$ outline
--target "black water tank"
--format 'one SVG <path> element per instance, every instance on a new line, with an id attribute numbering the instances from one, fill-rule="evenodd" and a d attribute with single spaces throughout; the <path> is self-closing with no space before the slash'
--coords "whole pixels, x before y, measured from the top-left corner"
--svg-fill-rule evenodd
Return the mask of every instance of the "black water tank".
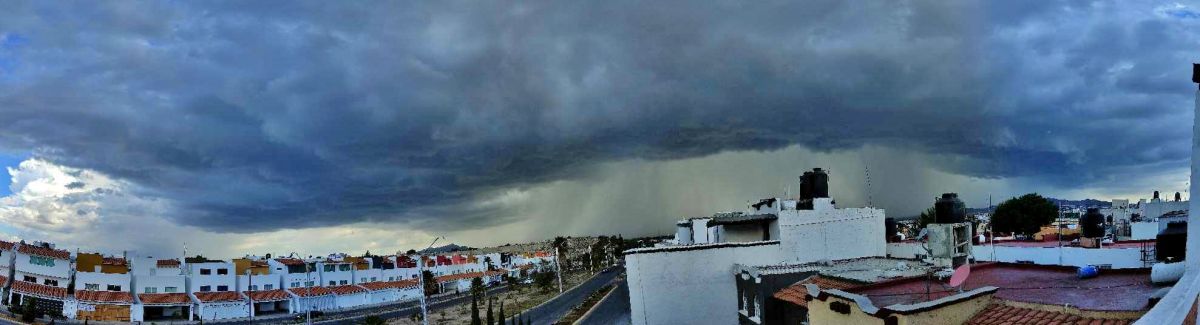
<path id="1" fill-rule="evenodd" d="M 956 193 L 944 193 L 935 203 L 935 218 L 934 223 L 960 223 L 965 221 L 965 205 L 958 197 Z"/>
<path id="2" fill-rule="evenodd" d="M 1104 236 L 1104 224 L 1105 216 L 1099 212 L 1099 208 L 1088 208 L 1086 213 L 1080 217 L 1081 236 L 1087 238 L 1099 238 Z"/>
<path id="3" fill-rule="evenodd" d="M 1193 65 L 1193 69 L 1192 82 L 1200 84 L 1200 64 L 1194 63 Z"/>
<path id="4" fill-rule="evenodd" d="M 812 198 L 829 198 L 829 187 L 828 183 L 829 177 L 827 173 L 820 168 L 814 168 L 811 175 L 812 187 Z"/>
<path id="5" fill-rule="evenodd" d="M 897 232 L 898 232 L 896 220 L 893 218 L 885 218 L 885 242 L 893 242 L 895 239 Z"/>
<path id="6" fill-rule="evenodd" d="M 1174 199 L 1174 201 L 1179 202 L 1181 201 L 1181 196 L 1180 192 L 1175 192 Z"/>
<path id="7" fill-rule="evenodd" d="M 813 192 L 812 171 L 805 171 L 800 177 L 801 184 L 800 185 L 800 196 L 799 200 L 803 201 L 805 200 L 809 200 L 813 198 Z"/>
<path id="8" fill-rule="evenodd" d="M 1158 199 L 1160 198 L 1159 191 L 1154 191 L 1153 194 L 1153 199 Z"/>
<path id="9" fill-rule="evenodd" d="M 1155 246 L 1156 258 L 1159 261 L 1167 261 L 1170 257 L 1172 261 L 1179 261 L 1184 260 L 1185 256 L 1186 246 L 1187 226 L 1187 222 L 1173 222 L 1168 224 L 1166 228 L 1157 235 Z"/>

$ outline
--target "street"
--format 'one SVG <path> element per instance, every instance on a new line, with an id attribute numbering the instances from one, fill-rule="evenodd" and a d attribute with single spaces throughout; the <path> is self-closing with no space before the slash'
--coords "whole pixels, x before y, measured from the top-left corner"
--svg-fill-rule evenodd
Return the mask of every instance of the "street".
<path id="1" fill-rule="evenodd" d="M 595 306 L 590 315 L 585 319 L 581 320 L 581 324 L 586 325 L 601 325 L 624 324 L 631 324 L 630 314 L 629 293 L 628 286 L 625 280 L 621 280 L 610 296 Z"/>
<path id="2" fill-rule="evenodd" d="M 583 302 L 588 296 L 613 280 L 624 272 L 623 268 L 618 267 L 607 273 L 601 273 L 584 283 L 568 291 L 541 305 L 529 310 L 523 314 L 528 319 L 532 320 L 532 324 L 551 324 L 557 321 L 567 313 L 570 309 Z"/>

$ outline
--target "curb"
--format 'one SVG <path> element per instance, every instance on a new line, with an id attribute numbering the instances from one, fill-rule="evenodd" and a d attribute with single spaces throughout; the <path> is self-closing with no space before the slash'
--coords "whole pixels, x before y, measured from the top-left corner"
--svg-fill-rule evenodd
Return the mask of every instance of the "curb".
<path id="1" fill-rule="evenodd" d="M 613 286 L 606 295 L 595 304 L 583 315 L 579 319 L 572 323 L 572 325 L 580 325 L 590 317 L 597 308 L 610 298 L 617 290 L 617 286 Z"/>

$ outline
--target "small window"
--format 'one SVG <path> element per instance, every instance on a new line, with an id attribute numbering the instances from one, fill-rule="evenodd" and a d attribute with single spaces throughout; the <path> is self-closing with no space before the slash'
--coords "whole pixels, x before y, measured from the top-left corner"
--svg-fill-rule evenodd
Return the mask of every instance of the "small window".
<path id="1" fill-rule="evenodd" d="M 294 282 L 289 285 L 294 288 L 296 287 L 300 287 L 301 285 L 301 283 L 299 282 Z"/>
<path id="2" fill-rule="evenodd" d="M 348 271 L 351 269 L 351 265 L 347 264 L 343 264 L 339 265 L 339 270 L 342 271 Z"/>
<path id="3" fill-rule="evenodd" d="M 88 283 L 86 284 L 85 285 L 85 290 L 92 291 L 98 291 L 99 289 L 99 285 L 97 284 L 92 283 Z"/>
<path id="4" fill-rule="evenodd" d="M 360 279 L 360 282 L 364 282 L 363 283 L 367 282 L 367 278 L 364 277 Z"/>
<path id="5" fill-rule="evenodd" d="M 145 287 L 144 289 L 144 293 L 149 293 L 154 294 L 152 293 L 157 293 L 157 287 Z"/>
<path id="6" fill-rule="evenodd" d="M 337 284 L 336 281 L 329 281 L 329 286 L 333 286 Z"/>
<path id="7" fill-rule="evenodd" d="M 199 291 L 202 292 L 207 292 L 211 291 L 211 286 L 201 286 Z"/>
<path id="8" fill-rule="evenodd" d="M 306 286 L 312 287 L 315 286 L 315 281 L 307 281 L 306 284 Z"/>
<path id="9" fill-rule="evenodd" d="M 217 286 L 217 290 L 218 292 L 222 292 L 229 291 L 228 286 L 222 285 L 221 286 Z"/>
<path id="10" fill-rule="evenodd" d="M 37 283 L 37 281 L 36 277 L 30 276 L 24 276 L 23 281 L 27 282 L 36 283 Z"/>
<path id="11" fill-rule="evenodd" d="M 258 286 L 256 285 L 250 285 L 248 290 L 251 291 L 256 291 L 258 290 Z"/>
<path id="12" fill-rule="evenodd" d="M 342 285 L 347 285 L 348 283 L 348 281 L 346 280 L 341 280 L 340 283 Z"/>
<path id="13" fill-rule="evenodd" d="M 324 265 L 323 269 L 325 273 L 326 272 L 332 272 L 335 270 L 335 266 L 333 265 Z"/>
<path id="14" fill-rule="evenodd" d="M 108 285 L 107 287 L 107 291 L 121 291 L 122 287 L 119 285 Z"/>
<path id="15" fill-rule="evenodd" d="M 45 285 L 52 286 L 58 286 L 58 282 L 57 280 L 49 279 L 45 279 L 44 282 Z"/>
<path id="16" fill-rule="evenodd" d="M 177 291 L 177 287 L 173 287 L 169 286 L 164 288 L 164 292 L 167 293 L 176 293 Z"/>
<path id="17" fill-rule="evenodd" d="M 271 284 L 268 284 L 264 285 L 264 290 L 273 290 L 273 285 Z"/>
<path id="18" fill-rule="evenodd" d="M 200 269 L 200 274 L 203 275 L 210 275 L 211 273 L 211 269 L 203 268 Z"/>
<path id="19" fill-rule="evenodd" d="M 377 281 L 377 278 L 375 277 L 371 277 L 371 282 L 373 282 Z"/>
<path id="20" fill-rule="evenodd" d="M 220 275 L 228 275 L 228 269 L 221 268 L 223 269 L 217 269 L 217 274 Z"/>

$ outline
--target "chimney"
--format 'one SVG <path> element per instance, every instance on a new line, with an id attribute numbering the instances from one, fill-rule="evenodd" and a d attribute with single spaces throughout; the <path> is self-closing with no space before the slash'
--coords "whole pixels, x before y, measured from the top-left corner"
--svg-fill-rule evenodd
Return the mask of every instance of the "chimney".
<path id="1" fill-rule="evenodd" d="M 1197 137 L 1200 132 L 1200 64 L 1193 64 L 1193 69 L 1192 82 L 1199 84 L 1195 96 L 1193 123 L 1193 131 L 1191 165 L 1191 169 L 1189 189 L 1189 193 L 1200 193 L 1200 142 Z M 1189 200 L 1189 211 L 1187 227 L 1187 232 L 1194 234 L 1200 234 L 1200 200 Z M 1200 256 L 1200 236 L 1192 236 L 1186 240 L 1186 251 L 1190 251 L 1193 256 Z M 1193 258 L 1191 259 L 1185 259 L 1186 263 L 1186 269 L 1192 271 L 1200 269 L 1200 258 Z"/>

